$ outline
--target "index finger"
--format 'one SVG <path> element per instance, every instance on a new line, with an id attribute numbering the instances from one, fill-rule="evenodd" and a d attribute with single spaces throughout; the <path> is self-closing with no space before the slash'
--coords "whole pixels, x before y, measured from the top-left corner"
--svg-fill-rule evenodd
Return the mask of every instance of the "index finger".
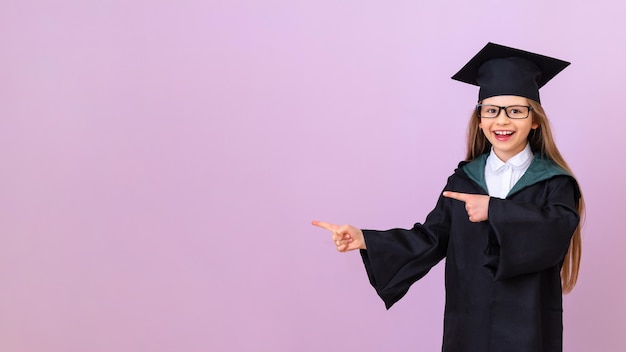
<path id="1" fill-rule="evenodd" d="M 464 202 L 466 202 L 468 198 L 469 194 L 465 193 L 455 192 L 447 191 L 442 194 L 445 197 L 458 200 Z"/>
<path id="2" fill-rule="evenodd" d="M 313 225 L 330 231 L 334 231 L 338 226 L 336 225 L 320 221 L 315 220 L 310 223 Z"/>

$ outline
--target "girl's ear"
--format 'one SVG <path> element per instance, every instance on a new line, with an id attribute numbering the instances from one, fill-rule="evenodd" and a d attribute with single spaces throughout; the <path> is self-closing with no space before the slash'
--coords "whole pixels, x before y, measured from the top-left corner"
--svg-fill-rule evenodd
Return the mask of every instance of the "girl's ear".
<path id="1" fill-rule="evenodd" d="M 540 125 L 538 121 L 537 120 L 534 115 L 531 115 L 532 119 L 531 129 L 536 129 L 541 126 Z"/>

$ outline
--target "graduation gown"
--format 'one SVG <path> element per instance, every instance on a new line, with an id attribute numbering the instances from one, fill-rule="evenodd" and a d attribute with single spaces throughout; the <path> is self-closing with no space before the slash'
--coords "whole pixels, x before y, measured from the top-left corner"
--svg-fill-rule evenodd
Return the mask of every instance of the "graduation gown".
<path id="1" fill-rule="evenodd" d="M 577 205 L 580 195 L 575 179 L 551 161 L 536 154 L 533 162 L 505 199 L 490 198 L 487 221 L 476 223 L 470 222 L 463 202 L 441 196 L 423 224 L 417 223 L 410 229 L 393 229 L 386 231 L 363 230 L 367 250 L 362 250 L 361 255 L 371 283 L 388 308 L 405 295 L 411 285 L 422 277 L 439 261 L 446 257 L 445 275 L 446 293 L 444 320 L 443 352 L 562 352 L 562 294 L 560 270 L 573 233 L 579 222 Z M 462 162 L 449 179 L 444 190 L 475 194 L 488 194 L 484 176 L 486 154 L 468 163 Z"/>

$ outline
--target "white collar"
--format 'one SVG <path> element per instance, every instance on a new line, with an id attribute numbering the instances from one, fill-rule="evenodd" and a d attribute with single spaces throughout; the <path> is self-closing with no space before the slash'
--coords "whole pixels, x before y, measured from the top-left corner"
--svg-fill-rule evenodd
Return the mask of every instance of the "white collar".
<path id="1" fill-rule="evenodd" d="M 520 152 L 514 156 L 509 159 L 506 163 L 501 160 L 495 153 L 492 148 L 490 153 L 487 159 L 487 163 L 493 172 L 497 172 L 503 170 L 507 165 L 515 169 L 523 169 L 529 166 L 533 159 L 533 154 L 529 144 L 527 143 L 524 149 Z"/>

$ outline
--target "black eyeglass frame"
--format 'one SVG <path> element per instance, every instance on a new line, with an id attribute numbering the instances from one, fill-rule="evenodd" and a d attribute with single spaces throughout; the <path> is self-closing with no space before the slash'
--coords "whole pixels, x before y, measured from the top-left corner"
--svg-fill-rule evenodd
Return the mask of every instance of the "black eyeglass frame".
<path id="1" fill-rule="evenodd" d="M 532 110 L 533 112 L 532 106 L 519 105 L 501 106 L 490 104 L 477 104 L 476 107 L 478 117 L 483 118 L 488 118 L 490 119 L 497 118 L 500 114 L 503 109 L 505 111 L 505 115 L 510 119 L 525 119 L 529 117 L 531 112 Z M 509 113 L 507 109 L 513 107 L 523 107 L 528 108 L 528 114 L 524 117 L 513 117 L 509 116 Z M 485 117 L 481 116 L 481 111 L 480 111 L 483 106 L 498 108 L 498 111 L 494 117 Z"/>

